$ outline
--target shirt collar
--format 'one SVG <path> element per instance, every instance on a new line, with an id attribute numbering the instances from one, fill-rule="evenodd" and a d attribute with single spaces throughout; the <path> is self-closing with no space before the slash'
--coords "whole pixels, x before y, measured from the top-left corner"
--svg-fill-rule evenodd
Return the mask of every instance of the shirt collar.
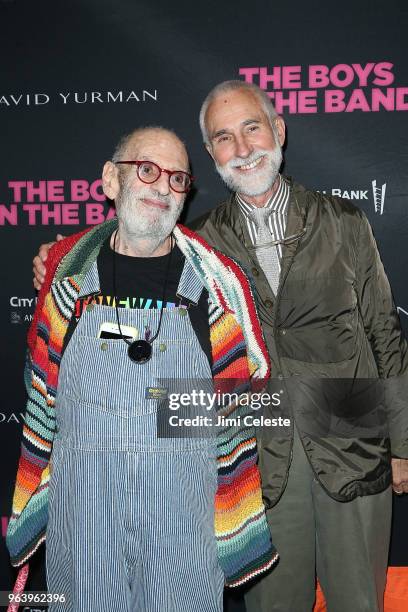
<path id="1" fill-rule="evenodd" d="M 280 174 L 278 175 L 279 183 L 276 191 L 266 203 L 264 207 L 273 210 L 275 214 L 281 215 L 285 215 L 289 199 L 290 188 L 287 182 L 283 180 Z M 244 201 L 242 197 L 237 192 L 236 199 L 240 208 L 246 218 L 249 217 L 254 206 Z"/>

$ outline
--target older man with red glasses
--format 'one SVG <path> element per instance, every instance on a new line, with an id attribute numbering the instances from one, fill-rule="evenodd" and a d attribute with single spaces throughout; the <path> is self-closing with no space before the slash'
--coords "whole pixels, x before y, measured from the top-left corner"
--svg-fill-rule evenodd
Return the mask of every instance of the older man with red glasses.
<path id="1" fill-rule="evenodd" d="M 20 460 L 7 541 L 13 565 L 22 566 L 45 538 L 48 592 L 65 596 L 50 606 L 53 611 L 121 610 L 147 612 L 171 611 L 222 612 L 224 585 L 239 586 L 271 568 L 278 557 L 270 538 L 262 501 L 254 435 L 251 428 L 232 425 L 212 434 L 210 430 L 176 436 L 166 421 L 166 398 L 185 381 L 210 381 L 213 389 L 249 390 L 255 378 L 261 381 L 269 376 L 269 362 L 248 280 L 238 265 L 214 249 L 193 232 L 176 223 L 192 181 L 186 149 L 175 134 L 162 128 L 143 128 L 124 138 L 101 175 L 105 195 L 116 202 L 117 218 L 58 242 L 48 255 L 46 279 L 40 293 L 29 338 L 31 376 Z"/>

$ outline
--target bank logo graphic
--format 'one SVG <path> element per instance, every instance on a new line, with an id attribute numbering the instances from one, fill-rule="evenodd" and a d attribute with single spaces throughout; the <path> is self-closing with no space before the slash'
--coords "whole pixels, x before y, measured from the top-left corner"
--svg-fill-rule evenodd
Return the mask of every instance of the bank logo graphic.
<path id="1" fill-rule="evenodd" d="M 397 307 L 397 310 L 400 315 L 401 313 L 405 315 L 406 316 L 408 316 L 408 311 L 400 307 Z"/>
<path id="2" fill-rule="evenodd" d="M 328 190 L 322 190 L 322 193 L 329 193 L 330 195 L 355 201 L 370 201 L 370 196 L 369 198 L 370 190 L 368 189 L 359 189 L 353 188 L 349 189 L 337 188 L 333 188 Z M 385 196 L 387 184 L 386 182 L 381 185 L 377 185 L 377 180 L 375 179 L 371 181 L 372 194 L 375 213 L 382 215 L 384 213 L 385 201 Z"/>
<path id="3" fill-rule="evenodd" d="M 14 311 L 11 311 L 10 318 L 10 322 L 13 324 L 18 324 L 22 322 L 22 320 L 21 316 L 18 312 Z"/>
<path id="4" fill-rule="evenodd" d="M 375 212 L 382 215 L 384 211 L 385 196 L 386 188 L 386 183 L 382 184 L 382 185 L 377 187 L 377 181 L 373 179 L 372 184 L 372 189 L 374 201 Z"/>

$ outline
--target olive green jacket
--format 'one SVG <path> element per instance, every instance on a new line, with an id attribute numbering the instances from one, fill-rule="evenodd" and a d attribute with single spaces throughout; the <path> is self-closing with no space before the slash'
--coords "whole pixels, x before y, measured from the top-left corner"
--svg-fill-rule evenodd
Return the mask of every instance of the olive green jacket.
<path id="1" fill-rule="evenodd" d="M 408 397 L 403 390 L 408 388 L 408 355 L 388 282 L 369 223 L 364 213 L 348 201 L 308 190 L 286 178 L 291 186 L 286 233 L 288 241 L 283 247 L 279 288 L 275 297 L 250 245 L 247 229 L 234 196 L 190 225 L 211 244 L 239 262 L 252 278 L 256 290 L 259 314 L 272 363 L 272 371 L 283 401 L 282 405 L 294 418 L 310 463 L 321 484 L 333 498 L 343 501 L 350 500 L 359 495 L 373 494 L 386 488 L 391 481 L 390 456 L 408 457 Z M 292 435 L 274 435 L 264 427 L 258 434 L 261 472 L 265 502 L 269 506 L 275 505 L 284 488 L 291 459 Z M 352 420 L 357 413 L 364 416 L 356 423 Z"/>

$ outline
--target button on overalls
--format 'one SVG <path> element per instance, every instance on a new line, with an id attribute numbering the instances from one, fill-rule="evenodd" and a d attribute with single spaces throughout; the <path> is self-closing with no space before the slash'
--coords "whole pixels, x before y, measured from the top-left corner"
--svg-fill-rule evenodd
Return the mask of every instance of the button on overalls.
<path id="1" fill-rule="evenodd" d="M 217 486 L 217 475 L 214 438 L 158 438 L 157 433 L 157 411 L 161 407 L 156 399 L 146 399 L 146 389 L 155 385 L 160 378 L 211 379 L 210 366 L 191 325 L 187 310 L 180 308 L 164 309 L 159 336 L 152 344 L 152 359 L 144 364 L 133 363 L 127 355 L 127 344 L 122 340 L 97 339 L 97 335 L 102 322 L 116 322 L 114 308 L 95 305 L 84 311 L 61 360 L 56 407 L 57 430 L 51 458 L 52 470 L 49 495 L 49 519 L 47 529 L 47 584 L 50 593 L 64 593 L 68 603 L 50 605 L 52 612 L 130 611 L 138 612 L 221 612 L 224 579 L 218 560 L 214 529 L 214 497 Z M 146 322 L 154 335 L 158 327 L 160 311 L 119 308 L 120 324 L 137 327 L 142 338 Z M 177 293 L 197 303 L 203 287 L 190 264 L 185 262 Z M 100 290 L 96 261 L 84 279 L 79 297 Z"/>

